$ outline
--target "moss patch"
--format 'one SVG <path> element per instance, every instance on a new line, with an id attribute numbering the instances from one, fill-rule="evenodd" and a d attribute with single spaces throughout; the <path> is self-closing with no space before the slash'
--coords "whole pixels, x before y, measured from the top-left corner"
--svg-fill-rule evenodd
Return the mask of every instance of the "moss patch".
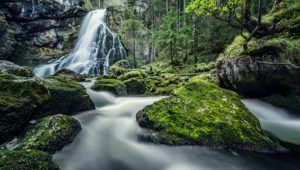
<path id="1" fill-rule="evenodd" d="M 98 78 L 92 87 L 93 90 L 98 91 L 108 91 L 114 93 L 116 95 L 120 95 L 122 96 L 127 95 L 127 91 L 126 86 L 122 81 L 115 79 L 108 79 L 101 77 L 99 78 Z"/>
<path id="2" fill-rule="evenodd" d="M 79 122 L 75 119 L 69 116 L 63 115 L 57 115 L 46 117 L 40 120 L 35 124 L 30 127 L 24 135 L 24 137 L 17 148 L 20 149 L 28 150 L 28 149 L 45 151 L 46 152 L 52 154 L 61 149 L 66 145 L 72 142 L 75 137 L 79 132 L 81 130 L 81 126 Z"/>
<path id="3" fill-rule="evenodd" d="M 49 99 L 49 93 L 47 89 L 43 86 L 39 84 L 36 80 L 27 78 L 23 78 L 12 75 L 6 74 L 0 74 L 0 135 L 0 144 L 11 138 L 15 135 L 17 135 L 31 118 L 33 114 L 40 105 Z"/>
<path id="4" fill-rule="evenodd" d="M 190 79 L 189 85 L 176 89 L 174 93 L 168 98 L 163 99 L 146 108 L 141 112 L 137 116 L 138 121 L 141 126 L 152 129 L 159 134 L 153 139 L 166 144 L 195 144 L 215 146 L 221 146 L 254 150 L 258 150 L 273 149 L 274 144 L 268 137 L 263 134 L 258 121 L 245 107 L 240 101 L 239 97 L 236 93 L 222 89 L 212 84 L 205 82 L 198 78 Z"/>
<path id="5" fill-rule="evenodd" d="M 42 104 L 38 111 L 37 117 L 52 115 L 57 114 L 73 114 L 77 113 L 81 111 L 91 110 L 95 108 L 94 104 L 93 103 L 86 92 L 86 90 L 82 85 L 77 82 L 73 80 L 62 77 L 56 76 L 52 76 L 47 79 L 41 82 L 49 91 L 50 93 L 50 97 L 46 102 Z"/>
<path id="6" fill-rule="evenodd" d="M 8 24 L 4 15 L 0 10 L 0 44 L 1 44 L 0 49 L 0 59 L 8 59 L 10 56 L 13 50 L 13 47 L 15 43 L 15 41 L 14 37 L 13 32 Z"/>
<path id="7" fill-rule="evenodd" d="M 48 154 L 40 151 L 28 150 L 26 151 L 0 151 L 0 169 L 3 170 L 59 170 L 59 168 L 57 164 L 52 161 L 52 157 Z"/>

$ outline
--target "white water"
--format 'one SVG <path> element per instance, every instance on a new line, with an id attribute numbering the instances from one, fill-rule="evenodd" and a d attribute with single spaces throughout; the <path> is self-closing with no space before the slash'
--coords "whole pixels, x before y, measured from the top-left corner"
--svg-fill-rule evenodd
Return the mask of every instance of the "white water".
<path id="1" fill-rule="evenodd" d="M 96 10 L 87 14 L 83 21 L 79 36 L 75 47 L 72 52 L 72 53 L 57 60 L 52 61 L 47 64 L 39 66 L 34 69 L 34 75 L 41 77 L 48 76 L 53 74 L 57 71 L 66 68 L 74 71 L 81 74 L 90 74 L 94 76 L 104 75 L 108 74 L 109 69 L 109 65 L 113 62 L 124 58 L 127 54 L 118 37 L 109 29 L 105 23 L 106 10 Z"/>
<path id="2" fill-rule="evenodd" d="M 279 108 L 267 103 L 260 100 L 254 99 L 244 99 L 246 100 L 242 100 L 242 101 L 246 106 L 260 121 L 263 130 L 264 130 L 270 133 L 280 140 L 294 144 L 296 144 L 300 145 L 300 117 L 296 117 L 291 113 L 290 113 L 286 110 Z"/>
<path id="3" fill-rule="evenodd" d="M 143 130 L 137 125 L 135 116 L 137 111 L 150 104 L 158 100 L 163 97 L 121 97 L 117 98 L 109 93 L 92 91 L 90 87 L 93 83 L 84 83 L 88 93 L 98 108 L 95 110 L 81 113 L 75 116 L 80 122 L 82 126 L 82 130 L 72 143 L 59 152 L 54 155 L 54 158 L 59 164 L 63 170 L 159 170 L 216 170 L 220 169 L 225 170 L 266 170 L 270 169 L 275 170 L 280 170 L 285 168 L 291 170 L 296 170 L 300 166 L 298 159 L 287 155 L 276 157 L 278 156 L 256 154 L 239 152 L 230 152 L 222 150 L 214 150 L 203 147 L 189 146 L 173 147 L 143 142 L 138 140 L 138 134 L 142 134 Z M 288 165 L 285 163 L 289 161 Z"/>

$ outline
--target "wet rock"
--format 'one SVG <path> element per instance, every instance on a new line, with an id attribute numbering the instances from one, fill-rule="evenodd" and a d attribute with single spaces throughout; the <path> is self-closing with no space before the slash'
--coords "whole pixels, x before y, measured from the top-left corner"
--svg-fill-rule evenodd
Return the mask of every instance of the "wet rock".
<path id="1" fill-rule="evenodd" d="M 37 121 L 37 122 L 29 127 L 17 147 L 17 149 L 28 150 L 28 149 L 33 150 L 38 150 L 46 152 L 52 154 L 61 149 L 66 145 L 72 142 L 81 129 L 80 123 L 75 119 L 69 116 L 63 115 L 55 115 L 53 116 L 49 116 Z"/>
<path id="2" fill-rule="evenodd" d="M 7 170 L 34 170 L 58 170 L 60 169 L 57 164 L 52 161 L 52 157 L 48 154 L 40 151 L 28 150 L 24 151 L 23 150 L 19 151 L 0 151 L 0 169 Z"/>
<path id="3" fill-rule="evenodd" d="M 71 115 L 83 111 L 95 109 L 95 107 L 93 103 L 88 95 L 84 86 L 73 80 L 58 76 L 52 76 L 46 79 L 42 79 L 40 83 L 46 87 L 49 91 L 50 95 L 49 99 L 40 106 L 36 115 L 36 117 L 41 117 L 50 115 L 61 114 L 67 114 Z"/>
<path id="4" fill-rule="evenodd" d="M 100 77 L 101 78 L 98 78 L 92 87 L 93 90 L 98 91 L 108 91 L 114 93 L 116 95 L 123 96 L 127 95 L 127 88 L 125 84 L 121 81 L 116 79 L 112 79 Z"/>
<path id="5" fill-rule="evenodd" d="M 82 75 L 71 70 L 65 69 L 61 69 L 63 70 L 60 70 L 54 74 L 54 76 L 58 76 L 74 80 L 75 81 L 80 82 L 85 80 L 85 76 Z"/>
<path id="6" fill-rule="evenodd" d="M 20 66 L 8 61 L 2 60 L 0 60 L 0 73 L 12 74 L 14 75 L 26 77 L 33 77 L 33 73 L 29 68 Z"/>

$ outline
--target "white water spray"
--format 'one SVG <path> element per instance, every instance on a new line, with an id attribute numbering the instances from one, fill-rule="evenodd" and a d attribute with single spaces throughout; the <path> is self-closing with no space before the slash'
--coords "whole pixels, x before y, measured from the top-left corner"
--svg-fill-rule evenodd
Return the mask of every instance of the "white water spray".
<path id="1" fill-rule="evenodd" d="M 105 18 L 106 10 L 96 10 L 87 14 L 82 24 L 82 25 L 75 48 L 73 49 L 72 53 L 59 59 L 38 67 L 34 69 L 34 74 L 39 77 L 48 76 L 53 74 L 57 71 L 66 68 L 74 71 L 81 74 L 90 74 L 95 76 L 104 75 L 108 75 L 109 65 L 118 60 L 125 58 L 127 54 L 118 37 L 109 29 L 105 23 Z"/>

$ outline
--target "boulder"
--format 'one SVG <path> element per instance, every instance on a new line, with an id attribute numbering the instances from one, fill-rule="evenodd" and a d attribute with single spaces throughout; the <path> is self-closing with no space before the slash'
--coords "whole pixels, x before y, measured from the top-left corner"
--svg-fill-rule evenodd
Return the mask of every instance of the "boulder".
<path id="1" fill-rule="evenodd" d="M 7 74 L 11 74 L 19 76 L 28 77 L 33 77 L 33 72 L 29 68 L 20 66 L 8 61 L 2 60 L 0 60 L 0 73 Z"/>
<path id="2" fill-rule="evenodd" d="M 29 150 L 23 151 L 25 150 L 15 151 L 6 151 L 0 150 L 0 169 L 7 170 L 54 170 L 58 170 L 60 169 L 57 164 L 52 161 L 52 157 L 48 154 L 40 151 Z"/>
<path id="3" fill-rule="evenodd" d="M 84 86 L 73 80 L 62 77 L 56 76 L 52 76 L 48 78 L 41 81 L 40 83 L 44 85 L 49 91 L 50 96 L 48 100 L 46 101 L 40 106 L 36 115 L 37 117 L 41 117 L 50 115 L 61 114 L 69 114 L 69 115 L 77 113 L 83 111 L 95 109 L 95 107 L 93 103 L 88 95 Z"/>
<path id="4" fill-rule="evenodd" d="M 7 74 L 0 74 L 0 135 L 0 144 L 10 139 L 21 132 L 26 124 L 30 121 L 34 113 L 40 105 L 50 98 L 49 91 L 34 78 L 30 78 L 18 77 L 13 75 Z"/>
<path id="5" fill-rule="evenodd" d="M 65 69 L 64 69 L 57 71 L 54 75 L 54 76 L 58 76 L 74 80 L 75 81 L 80 82 L 85 80 L 85 77 L 82 75 L 71 70 Z"/>
<path id="6" fill-rule="evenodd" d="M 173 145 L 181 145 L 185 144 L 198 145 L 203 145 L 216 147 L 235 148 L 258 151 L 274 151 L 276 145 L 272 142 L 270 138 L 263 133 L 258 120 L 255 116 L 251 114 L 241 102 L 239 96 L 234 92 L 220 88 L 210 83 L 204 81 L 198 78 L 194 78 L 186 85 L 175 90 L 170 97 L 161 100 L 145 108 L 137 114 L 137 120 L 140 126 L 152 130 L 147 138 L 155 142 Z"/>
<path id="7" fill-rule="evenodd" d="M 61 149 L 66 145 L 72 142 L 73 140 L 80 131 L 81 127 L 80 123 L 75 119 L 69 116 L 63 115 L 56 115 L 52 116 L 46 117 L 42 119 L 31 125 L 27 130 L 22 139 L 19 139 L 20 143 L 18 144 L 17 149 L 28 150 L 28 149 L 33 150 L 38 150 L 46 152 L 52 154 Z"/>
<path id="8" fill-rule="evenodd" d="M 101 78 L 98 78 L 92 87 L 93 90 L 98 91 L 108 91 L 114 93 L 116 95 L 123 96 L 127 95 L 127 88 L 125 84 L 121 81 L 116 79 L 112 79 L 100 77 Z"/>

